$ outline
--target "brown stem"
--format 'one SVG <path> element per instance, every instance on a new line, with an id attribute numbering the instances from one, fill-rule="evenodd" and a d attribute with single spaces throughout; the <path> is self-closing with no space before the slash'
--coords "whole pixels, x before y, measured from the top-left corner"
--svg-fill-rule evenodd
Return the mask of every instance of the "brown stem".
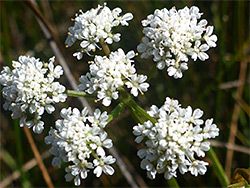
<path id="1" fill-rule="evenodd" d="M 239 152 L 250 155 L 250 149 L 246 147 L 238 145 L 234 145 L 227 143 L 216 141 L 211 140 L 208 142 L 210 142 L 212 146 L 216 147 L 220 147 L 229 149 L 233 150 L 237 152 Z"/>
<path id="2" fill-rule="evenodd" d="M 100 43 L 106 55 L 109 56 L 110 52 L 110 50 L 107 44 L 105 43 L 103 38 L 101 38 Z"/>
<path id="3" fill-rule="evenodd" d="M 51 180 L 48 172 L 44 164 L 40 154 L 36 146 L 29 130 L 25 125 L 24 128 L 25 134 L 28 140 L 35 157 L 38 163 L 38 165 L 41 171 L 45 181 L 49 188 L 54 188 L 54 186 Z"/>
<path id="4" fill-rule="evenodd" d="M 229 138 L 228 143 L 229 144 L 233 145 L 235 142 L 235 137 L 237 133 L 238 124 L 237 126 L 237 124 L 239 116 L 240 109 L 240 105 L 236 102 L 234 106 L 232 120 L 230 127 L 230 134 Z M 240 65 L 239 80 L 242 85 L 241 85 L 237 88 L 236 97 L 236 101 L 241 101 L 244 87 L 245 80 L 247 67 L 247 61 L 243 60 L 242 60 Z M 231 175 L 231 168 L 233 157 L 233 150 L 229 149 L 227 151 L 226 162 L 225 171 L 228 177 L 232 176 Z"/>
<path id="5" fill-rule="evenodd" d="M 6 187 L 10 184 L 15 180 L 17 180 L 20 176 L 20 172 L 21 171 L 17 170 L 15 171 L 10 175 L 4 179 L 0 182 L 0 187 L 2 188 Z M 33 158 L 22 166 L 22 171 L 25 172 L 29 171 L 31 169 L 37 165 L 37 161 L 36 158 Z M 45 152 L 41 154 L 42 159 L 45 159 L 52 155 L 48 152 L 50 151 L 45 151 Z M 0 153 L 1 159 L 3 156 L 2 157 Z"/>

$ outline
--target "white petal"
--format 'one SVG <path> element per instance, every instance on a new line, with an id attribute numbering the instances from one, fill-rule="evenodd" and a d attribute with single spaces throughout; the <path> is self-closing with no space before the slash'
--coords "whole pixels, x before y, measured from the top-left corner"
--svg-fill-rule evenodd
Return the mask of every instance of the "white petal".
<path id="1" fill-rule="evenodd" d="M 82 180 L 83 179 L 86 179 L 87 177 L 87 170 L 83 170 L 80 175 L 81 175 Z"/>
<path id="2" fill-rule="evenodd" d="M 122 16 L 122 20 L 123 19 L 127 21 L 134 19 L 133 18 L 133 17 L 132 13 L 126 13 L 126 14 Z"/>
<path id="3" fill-rule="evenodd" d="M 203 61 L 204 61 L 210 57 L 206 54 L 207 53 L 201 52 L 198 54 L 199 59 Z"/>
<path id="4" fill-rule="evenodd" d="M 56 167 L 57 165 L 60 169 L 61 162 L 61 159 L 58 157 L 54 157 L 52 161 L 52 166 Z"/>
<path id="5" fill-rule="evenodd" d="M 144 44 L 139 44 L 137 47 L 138 52 L 141 53 L 145 51 L 146 49 L 146 45 Z"/>
<path id="6" fill-rule="evenodd" d="M 165 67 L 165 61 L 161 61 L 157 63 L 157 67 L 159 70 L 163 70 Z"/>
<path id="7" fill-rule="evenodd" d="M 100 177 L 102 173 L 102 167 L 101 166 L 98 166 L 94 169 L 93 173 L 96 174 L 96 177 Z"/>
<path id="8" fill-rule="evenodd" d="M 131 58 L 135 57 L 135 52 L 133 50 L 129 51 L 126 55 L 126 57 L 129 59 L 133 59 Z"/>
<path id="9" fill-rule="evenodd" d="M 96 151 L 97 155 L 102 157 L 105 156 L 105 152 L 103 148 L 102 147 L 98 147 Z"/>
<path id="10" fill-rule="evenodd" d="M 45 109 L 47 112 L 48 113 L 50 114 L 55 111 L 55 107 L 51 105 L 47 105 L 46 104 Z"/>
<path id="11" fill-rule="evenodd" d="M 102 104 L 105 106 L 109 106 L 111 103 L 111 98 L 109 97 L 105 97 L 103 100 Z"/>
<path id="12" fill-rule="evenodd" d="M 106 148 L 110 148 L 114 145 L 113 144 L 111 139 L 107 139 L 103 142 L 103 146 Z"/>
<path id="13" fill-rule="evenodd" d="M 206 35 L 209 36 L 213 33 L 213 31 L 214 27 L 212 26 L 208 26 L 206 29 Z"/>
<path id="14" fill-rule="evenodd" d="M 199 118 L 202 117 L 203 113 L 203 111 L 199 109 L 195 109 L 193 113 L 193 117 L 195 118 Z"/>
<path id="15" fill-rule="evenodd" d="M 114 170 L 111 166 L 107 165 L 106 164 L 103 168 L 103 171 L 105 174 L 112 175 L 114 174 Z"/>
<path id="16" fill-rule="evenodd" d="M 74 180 L 74 182 L 75 186 L 79 186 L 81 182 L 80 179 L 79 175 L 77 175 Z"/>
<path id="17" fill-rule="evenodd" d="M 89 41 L 82 41 L 80 44 L 81 47 L 84 48 L 85 48 L 89 45 L 90 45 Z"/>
<path id="18" fill-rule="evenodd" d="M 66 174 L 65 177 L 65 178 L 68 183 L 70 181 L 75 177 L 70 174 Z"/>
<path id="19" fill-rule="evenodd" d="M 135 87 L 134 86 L 131 90 L 131 94 L 133 94 L 136 98 L 138 95 L 138 89 Z"/>
<path id="20" fill-rule="evenodd" d="M 167 69 L 168 73 L 169 76 L 173 76 L 176 72 L 177 71 L 174 67 L 170 67 Z"/>

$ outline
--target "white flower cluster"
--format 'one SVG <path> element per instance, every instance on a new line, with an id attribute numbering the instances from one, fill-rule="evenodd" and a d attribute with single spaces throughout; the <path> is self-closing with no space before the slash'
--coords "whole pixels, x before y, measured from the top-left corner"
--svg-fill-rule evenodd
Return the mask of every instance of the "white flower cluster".
<path id="1" fill-rule="evenodd" d="M 216 47 L 217 35 L 212 35 L 214 27 L 212 26 L 206 26 L 208 22 L 204 19 L 200 20 L 202 13 L 199 12 L 199 8 L 193 5 L 190 9 L 186 7 L 177 11 L 175 7 L 169 10 L 165 8 L 161 10 L 156 9 L 153 14 L 148 15 L 147 19 L 142 21 L 142 25 L 144 26 L 143 32 L 145 35 L 142 39 L 142 43 L 137 46 L 138 52 L 142 53 L 141 57 L 146 58 L 152 55 L 155 62 L 157 62 L 157 68 L 161 70 L 168 66 L 168 75 L 176 78 L 182 78 L 183 75 L 182 72 L 188 69 L 187 63 L 189 59 L 188 56 L 190 56 L 195 62 L 198 58 L 202 61 L 204 61 L 210 57 L 205 52 L 211 47 Z"/>
<path id="2" fill-rule="evenodd" d="M 141 164 L 141 168 L 147 170 L 147 175 L 150 179 L 154 179 L 157 173 L 164 173 L 165 179 L 171 179 L 174 175 L 175 177 L 177 168 L 181 174 L 183 174 L 190 171 L 192 175 L 205 174 L 208 163 L 201 160 L 195 159 L 195 156 L 204 157 L 206 151 L 210 150 L 210 144 L 206 139 L 214 138 L 219 135 L 219 130 L 215 124 L 213 124 L 213 119 L 209 119 L 205 121 L 205 125 L 202 129 L 201 126 L 204 122 L 200 119 L 204 112 L 199 109 L 195 109 L 194 112 L 191 107 L 183 108 L 180 105 L 177 100 L 174 100 L 167 97 L 164 105 L 160 108 L 154 105 L 150 109 L 148 114 L 156 119 L 157 123 L 153 124 L 152 122 L 148 121 L 143 124 L 139 124 L 133 127 L 133 134 L 137 136 L 135 140 L 138 144 L 145 140 L 145 147 L 139 150 L 137 154 L 142 159 Z"/>
<path id="3" fill-rule="evenodd" d="M 44 128 L 44 122 L 40 120 L 42 115 L 45 110 L 50 114 L 55 110 L 54 106 L 52 104 L 66 101 L 67 95 L 62 93 L 65 91 L 65 87 L 53 80 L 60 78 L 63 73 L 62 67 L 58 65 L 55 68 L 54 64 L 55 58 L 53 57 L 49 59 L 49 63 L 44 63 L 37 59 L 33 57 L 20 56 L 18 61 L 12 61 L 13 71 L 8 67 L 4 67 L 0 75 L 0 83 L 4 86 L 2 90 L 2 95 L 6 101 L 3 106 L 4 110 L 9 110 L 13 112 L 11 115 L 13 119 L 20 118 L 20 122 L 19 123 L 22 128 L 25 124 L 28 128 L 33 127 L 33 131 L 36 133 L 41 133 Z"/>
<path id="4" fill-rule="evenodd" d="M 68 37 L 65 42 L 67 47 L 72 46 L 77 39 L 81 41 L 80 45 L 82 50 L 73 54 L 74 57 L 75 55 L 79 61 L 82 57 L 84 52 L 89 55 L 89 51 L 94 51 L 98 48 L 101 48 L 97 44 L 103 38 L 105 43 L 112 44 L 114 40 L 115 42 L 119 42 L 121 34 L 116 32 L 116 34 L 112 33 L 112 28 L 117 26 L 121 24 L 123 26 L 128 26 L 128 21 L 134 17 L 131 13 L 127 13 L 121 17 L 120 14 L 123 11 L 119 8 L 115 8 L 112 12 L 108 7 L 107 8 L 106 3 L 102 6 L 100 5 L 96 8 L 88 11 L 84 13 L 80 10 L 80 15 L 76 14 L 76 18 L 74 19 L 75 23 L 73 27 L 69 27 Z"/>
<path id="5" fill-rule="evenodd" d="M 122 49 L 118 49 L 117 51 L 113 52 L 109 55 L 109 58 L 100 56 L 95 56 L 95 60 L 90 62 L 90 72 L 85 75 L 81 76 L 79 80 L 80 80 L 81 84 L 77 86 L 79 90 L 83 90 L 90 94 L 97 90 L 97 95 L 98 101 L 103 99 L 102 104 L 106 106 L 110 106 L 112 98 L 113 99 L 117 100 L 119 96 L 118 93 L 119 88 L 125 85 L 129 88 L 131 88 L 131 92 L 135 97 L 138 96 L 138 90 L 142 94 L 148 89 L 149 85 L 148 83 L 145 83 L 147 76 L 143 75 L 138 75 L 134 66 L 131 62 L 135 62 L 132 59 L 135 55 L 134 51 L 130 51 L 126 55 Z"/>
<path id="6" fill-rule="evenodd" d="M 108 116 L 106 112 L 101 113 L 100 109 L 96 109 L 93 116 L 88 116 L 88 111 L 86 107 L 81 112 L 75 108 L 73 110 L 69 107 L 68 109 L 65 108 L 61 110 L 61 117 L 64 118 L 55 122 L 56 129 L 51 129 L 48 136 L 45 139 L 46 144 L 52 144 L 52 147 L 49 152 L 55 156 L 52 161 L 52 165 L 60 167 L 62 161 L 73 163 L 65 169 L 67 173 L 65 176 L 66 181 L 71 181 L 74 177 L 74 182 L 76 186 L 80 186 L 81 180 L 86 178 L 90 169 L 94 169 L 94 173 L 98 178 L 102 173 L 102 172 L 108 175 L 112 175 L 114 173 L 114 169 L 109 165 L 114 163 L 117 160 L 110 155 L 106 156 L 103 148 L 111 148 L 113 145 L 111 139 L 107 139 L 107 133 L 103 131 L 107 123 Z"/>

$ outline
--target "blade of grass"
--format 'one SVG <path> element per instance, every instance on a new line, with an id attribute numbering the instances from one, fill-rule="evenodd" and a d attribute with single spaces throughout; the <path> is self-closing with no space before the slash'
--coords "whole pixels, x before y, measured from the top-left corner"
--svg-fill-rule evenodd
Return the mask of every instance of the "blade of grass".
<path id="1" fill-rule="evenodd" d="M 209 151 L 207 152 L 210 159 L 211 159 L 211 160 L 213 164 L 215 174 L 216 173 L 218 180 L 219 178 L 220 183 L 222 186 L 223 187 L 227 187 L 229 185 L 229 181 L 227 176 L 226 175 L 224 170 L 215 153 L 212 147 L 211 147 Z"/>
<path id="2" fill-rule="evenodd" d="M 22 187 L 31 187 L 31 184 L 25 176 L 25 173 L 24 173 L 22 168 L 18 166 L 20 165 L 16 163 L 16 161 L 11 155 L 8 151 L 3 148 L 1 148 L 1 154 L 0 152 L 1 159 L 13 170 L 11 171 L 17 172 L 19 173 L 19 177 L 21 177 L 21 181 Z M 3 186 L 2 185 L 2 181 L 0 184 L 0 187 L 5 187 Z"/>

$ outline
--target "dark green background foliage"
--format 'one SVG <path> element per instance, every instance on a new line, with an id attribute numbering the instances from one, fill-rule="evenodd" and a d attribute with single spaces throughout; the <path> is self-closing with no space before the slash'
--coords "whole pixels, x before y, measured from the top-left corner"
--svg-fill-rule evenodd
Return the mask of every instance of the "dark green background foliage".
<path id="1" fill-rule="evenodd" d="M 174 6 L 178 9 L 194 5 L 198 6 L 204 14 L 202 18 L 208 19 L 209 25 L 215 25 L 215 33 L 218 37 L 217 47 L 209 50 L 209 59 L 204 62 L 197 61 L 189 63 L 189 70 L 185 72 L 183 78 L 177 80 L 168 76 L 166 70 L 156 72 L 150 81 L 149 91 L 135 100 L 147 110 L 153 103 L 160 107 L 164 102 L 166 96 L 178 99 L 183 107 L 191 106 L 195 108 L 201 108 L 205 113 L 203 117 L 205 119 L 213 117 L 220 130 L 220 135 L 215 141 L 228 142 L 231 123 L 235 105 L 240 104 L 237 124 L 238 128 L 235 144 L 249 148 L 250 144 L 249 119 L 249 82 L 249 1 L 182 1 L 107 1 L 108 5 L 112 10 L 118 6 L 122 8 L 123 12 L 132 12 L 134 19 L 129 22 L 129 27 L 119 27 L 115 30 L 122 33 L 121 41 L 110 46 L 111 50 L 115 50 L 121 46 L 126 53 L 130 50 L 135 50 L 142 37 L 142 31 L 141 20 L 145 19 L 147 15 L 153 13 L 154 9 L 170 8 Z M 1 52 L 0 56 L 1 66 L 11 65 L 11 60 L 17 60 L 18 56 L 26 54 L 40 58 L 45 62 L 51 57 L 53 53 L 36 20 L 33 12 L 21 1 L 1 1 Z M 3 100 L 1 97 L 1 146 L 1 173 L 0 178 L 2 182 L 15 171 L 19 171 L 23 165 L 34 157 L 24 133 L 23 129 L 19 128 L 18 121 L 10 118 L 10 113 L 2 109 Z M 120 154 L 129 168 L 133 167 L 132 175 L 136 178 L 140 175 L 149 187 L 165 187 L 169 185 L 162 175 L 157 175 L 156 179 L 152 181 L 146 178 L 146 172 L 140 169 L 140 161 L 136 154 L 140 146 L 134 143 L 134 137 L 132 133 L 132 128 L 136 123 L 126 110 L 123 115 L 110 123 L 106 128 Z M 102 1 L 37 1 L 39 8 L 53 28 L 63 47 L 68 27 L 74 25 L 70 19 L 81 8 L 84 12 L 102 2 Z M 83 187 L 104 187 L 128 187 L 129 185 L 117 165 L 114 165 L 116 172 L 112 177 L 104 175 L 97 179 L 91 171 L 87 179 L 81 182 Z M 189 174 L 182 175 L 178 173 L 177 182 L 183 187 L 216 187 L 221 186 L 210 164 L 207 173 L 203 176 L 194 177 Z M 32 134 L 40 153 L 48 151 L 50 147 L 44 143 L 44 138 L 48 133 L 50 127 L 54 125 L 55 120 L 60 118 L 59 113 L 60 109 L 67 106 L 80 107 L 76 99 L 69 97 L 66 104 L 57 105 L 56 111 L 50 116 L 45 114 L 43 118 L 46 125 L 45 129 L 41 135 Z M 13 181 L 7 186 L 14 187 L 30 186 L 35 187 L 46 186 L 40 170 L 36 167 L 21 173 L 21 177 Z M 72 55 L 79 46 L 75 45 L 69 49 L 63 48 L 63 53 L 76 79 L 89 70 L 87 62 L 93 58 L 86 55 L 79 63 Z M 66 183 L 64 179 L 64 165 L 61 169 L 53 168 L 51 164 L 52 156 L 44 160 L 54 185 L 60 187 L 68 187 L 73 186 L 73 182 Z M 236 100 L 237 85 L 231 84 L 238 80 L 241 62 L 247 62 L 245 83 L 241 101 Z M 235 151 L 232 166 L 232 172 L 237 168 L 249 168 L 249 155 Z M 151 59 L 142 59 L 137 55 L 135 62 L 138 73 L 148 74 L 155 65 Z M 227 148 L 219 148 L 214 148 L 224 168 L 225 166 Z M 100 103 L 95 104 L 92 98 L 88 102 L 94 107 L 98 107 L 109 112 L 117 103 L 113 102 L 110 108 L 103 107 Z M 60 81 L 70 89 L 65 77 Z M 229 87 L 225 88 L 225 83 L 229 83 Z M 206 161 L 210 162 L 209 158 L 205 157 Z M 96 52 L 102 54 L 104 52 Z"/>

